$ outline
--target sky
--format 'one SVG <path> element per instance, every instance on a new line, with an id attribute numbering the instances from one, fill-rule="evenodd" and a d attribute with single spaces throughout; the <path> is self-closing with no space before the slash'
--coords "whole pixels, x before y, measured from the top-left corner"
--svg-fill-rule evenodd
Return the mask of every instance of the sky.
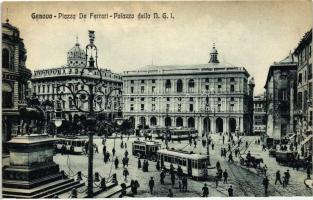
<path id="1" fill-rule="evenodd" d="M 34 70 L 58 67 L 66 64 L 66 53 L 75 45 L 76 37 L 83 48 L 88 42 L 88 30 L 94 30 L 96 36 L 95 43 L 98 48 L 99 67 L 110 69 L 114 72 L 120 73 L 127 70 L 135 70 L 151 64 L 158 65 L 167 65 L 204 64 L 209 61 L 209 54 L 214 42 L 219 54 L 219 61 L 246 68 L 250 75 L 254 77 L 256 82 L 255 95 L 263 92 L 268 69 L 273 62 L 282 60 L 294 50 L 302 37 L 312 26 L 312 1 L 280 1 L 250 2 L 217 2 L 6 2 L 2 4 L 2 23 L 8 17 L 11 24 L 19 28 L 20 34 L 24 41 L 27 52 L 27 59 L 26 64 L 29 69 Z M 78 19 L 79 13 L 85 13 L 88 17 L 91 12 L 100 14 L 127 13 L 134 14 L 135 19 Z M 51 14 L 58 16 L 51 20 L 40 20 L 32 19 L 32 13 L 41 14 Z M 151 19 L 154 12 L 172 14 L 175 19 Z M 152 15 L 149 20 L 137 20 L 137 14 L 146 12 Z M 59 13 L 77 15 L 75 20 L 62 18 L 58 19 Z"/>

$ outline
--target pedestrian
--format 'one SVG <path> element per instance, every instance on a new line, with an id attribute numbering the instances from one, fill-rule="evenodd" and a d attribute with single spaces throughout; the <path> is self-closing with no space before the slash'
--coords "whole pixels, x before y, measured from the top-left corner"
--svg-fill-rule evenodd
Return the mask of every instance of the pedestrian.
<path id="1" fill-rule="evenodd" d="M 129 154 L 127 150 L 126 150 L 124 154 L 126 158 L 127 156 L 128 158 L 128 154 Z"/>
<path id="2" fill-rule="evenodd" d="M 119 161 L 117 157 L 116 158 L 114 162 L 115 164 L 115 169 L 119 168 L 118 167 Z"/>
<path id="3" fill-rule="evenodd" d="M 228 193 L 229 197 L 233 197 L 233 189 L 231 184 L 228 189 Z"/>
<path id="4" fill-rule="evenodd" d="M 267 169 L 268 169 L 267 165 L 264 165 L 263 167 L 263 171 L 264 175 L 267 175 Z"/>
<path id="5" fill-rule="evenodd" d="M 134 181 L 135 193 L 136 194 L 137 194 L 137 190 L 140 186 L 139 182 L 136 180 Z"/>
<path id="6" fill-rule="evenodd" d="M 122 140 L 120 146 L 121 149 L 124 148 L 124 145 Z"/>
<path id="7" fill-rule="evenodd" d="M 227 184 L 228 174 L 227 170 L 225 168 L 225 171 L 223 173 L 224 180 L 223 183 L 226 184 Z"/>
<path id="8" fill-rule="evenodd" d="M 268 176 L 265 176 L 262 183 L 264 187 L 265 196 L 269 195 L 268 194 L 268 190 L 269 180 L 267 177 Z"/>
<path id="9" fill-rule="evenodd" d="M 249 146 L 248 141 L 246 141 L 246 150 Z"/>
<path id="10" fill-rule="evenodd" d="M 211 147 L 212 145 L 212 150 L 214 150 L 214 143 L 212 143 L 212 144 Z"/>
<path id="11" fill-rule="evenodd" d="M 183 190 L 185 192 L 187 192 L 187 187 L 188 185 L 187 180 L 187 176 L 185 176 L 182 178 Z"/>
<path id="12" fill-rule="evenodd" d="M 114 158 L 115 155 L 115 148 L 113 146 L 112 152 Z"/>
<path id="13" fill-rule="evenodd" d="M 154 182 L 153 177 L 151 177 L 149 181 L 149 183 L 150 193 L 153 194 Z"/>
<path id="14" fill-rule="evenodd" d="M 156 168 L 159 172 L 160 168 L 160 164 L 159 159 L 156 164 Z"/>
<path id="15" fill-rule="evenodd" d="M 141 161 L 139 157 L 138 159 L 138 169 L 142 168 L 141 167 Z"/>
<path id="16" fill-rule="evenodd" d="M 194 140 L 194 148 L 196 148 L 197 144 L 197 142 L 198 141 Z"/>
<path id="17" fill-rule="evenodd" d="M 232 145 L 228 144 L 228 151 L 231 151 L 231 146 Z"/>
<path id="18" fill-rule="evenodd" d="M 179 165 L 177 169 L 178 178 L 181 179 L 183 174 L 183 171 L 180 165 Z"/>
<path id="19" fill-rule="evenodd" d="M 129 170 L 128 172 L 127 168 L 124 168 L 123 174 L 124 178 L 124 181 L 127 182 L 127 177 L 129 174 Z"/>
<path id="20" fill-rule="evenodd" d="M 228 162 L 230 162 L 234 163 L 233 157 L 231 152 L 230 151 Z"/>
<path id="21" fill-rule="evenodd" d="M 223 171 L 221 168 L 218 170 L 219 177 L 219 181 L 222 181 L 222 177 Z"/>
<path id="22" fill-rule="evenodd" d="M 277 170 L 276 174 L 275 185 L 277 184 L 278 181 L 282 186 L 282 184 L 280 172 L 280 170 Z"/>
<path id="23" fill-rule="evenodd" d="M 132 194 L 135 195 L 136 194 L 135 189 L 136 185 L 135 187 L 135 181 L 133 180 L 132 179 L 130 185 Z"/>
<path id="24" fill-rule="evenodd" d="M 122 160 L 123 167 L 124 169 L 126 164 L 125 160 L 125 156 Z"/>
<path id="25" fill-rule="evenodd" d="M 109 152 L 106 152 L 106 160 L 109 161 L 110 161 L 110 156 Z"/>
<path id="26" fill-rule="evenodd" d="M 171 179 L 172 187 L 174 187 L 175 183 L 175 174 L 173 174 L 175 173 L 171 174 Z"/>
<path id="27" fill-rule="evenodd" d="M 307 166 L 306 173 L 307 171 L 307 179 L 311 179 L 310 175 L 311 173 L 311 168 L 309 163 Z"/>
<path id="28" fill-rule="evenodd" d="M 95 153 L 99 154 L 98 147 L 99 146 L 95 145 Z"/>
<path id="29" fill-rule="evenodd" d="M 126 141 L 124 147 L 125 145 L 125 149 L 127 149 L 127 144 Z"/>
<path id="30" fill-rule="evenodd" d="M 179 191 L 182 191 L 182 180 L 179 179 L 178 181 L 179 187 Z"/>
<path id="31" fill-rule="evenodd" d="M 264 143 L 262 146 L 262 151 L 266 151 L 266 145 Z"/>
<path id="32" fill-rule="evenodd" d="M 225 141 L 225 136 L 223 134 L 223 140 L 222 138 L 223 141 L 223 145 Z"/>
<path id="33" fill-rule="evenodd" d="M 221 148 L 221 157 L 223 157 L 224 153 L 223 148 Z"/>
<path id="34" fill-rule="evenodd" d="M 129 158 L 128 157 L 125 157 L 125 164 L 128 168 Z"/>
<path id="35" fill-rule="evenodd" d="M 217 171 L 215 178 L 213 179 L 215 179 L 216 189 L 218 187 L 219 175 L 219 173 Z"/>
<path id="36" fill-rule="evenodd" d="M 286 186 L 289 184 L 290 174 L 288 169 L 284 174 L 285 187 Z"/>
<path id="37" fill-rule="evenodd" d="M 169 189 L 168 195 L 166 196 L 171 197 L 173 197 L 174 196 L 172 190 L 173 189 Z"/>
<path id="38" fill-rule="evenodd" d="M 208 188 L 206 183 L 205 183 L 203 188 L 202 189 L 203 195 L 201 196 L 205 197 L 208 197 L 209 193 L 209 188 Z"/>
<path id="39" fill-rule="evenodd" d="M 148 172 L 148 170 L 149 164 L 147 160 L 146 161 L 146 170 L 144 171 Z"/>
<path id="40" fill-rule="evenodd" d="M 218 160 L 216 163 L 216 168 L 217 170 L 221 168 L 220 162 Z"/>
<path id="41" fill-rule="evenodd" d="M 105 155 L 106 151 L 106 146 L 104 144 L 103 149 L 103 155 Z"/>
<path id="42" fill-rule="evenodd" d="M 165 172 L 162 170 L 160 174 L 160 183 L 163 184 L 164 184 Z"/>

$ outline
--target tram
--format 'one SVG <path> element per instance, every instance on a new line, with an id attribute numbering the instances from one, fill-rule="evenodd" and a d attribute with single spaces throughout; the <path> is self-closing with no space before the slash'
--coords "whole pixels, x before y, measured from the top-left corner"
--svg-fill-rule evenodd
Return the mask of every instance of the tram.
<path id="1" fill-rule="evenodd" d="M 164 127 L 153 127 L 150 129 L 149 136 L 150 134 L 153 138 L 157 139 L 161 139 L 163 138 L 165 133 L 166 133 L 166 128 Z"/>
<path id="2" fill-rule="evenodd" d="M 82 139 L 75 137 L 68 137 L 64 138 L 58 138 L 58 141 L 56 145 L 56 152 L 61 152 L 71 154 L 81 154 L 86 150 L 84 149 L 87 142 L 87 140 L 86 139 Z"/>
<path id="3" fill-rule="evenodd" d="M 161 167 L 163 167 L 167 170 L 171 169 L 170 168 L 171 163 L 175 169 L 177 169 L 179 165 L 182 169 L 183 173 L 197 180 L 203 180 L 207 178 L 207 173 L 208 175 L 207 169 L 208 167 L 207 156 L 205 155 L 198 154 L 191 152 L 180 150 L 176 150 L 172 148 L 173 149 L 164 149 L 158 150 L 158 158 L 161 164 Z"/>
<path id="4" fill-rule="evenodd" d="M 196 129 L 192 128 L 186 128 L 180 127 L 182 128 L 177 128 L 169 130 L 170 132 L 170 139 L 173 140 L 187 140 L 191 138 L 197 138 L 198 136 L 198 131 Z"/>
<path id="5" fill-rule="evenodd" d="M 132 144 L 132 153 L 134 156 L 138 156 L 140 158 L 145 158 L 151 160 L 156 160 L 157 158 L 157 151 L 161 148 L 161 144 L 157 142 L 153 141 L 134 141 Z"/>

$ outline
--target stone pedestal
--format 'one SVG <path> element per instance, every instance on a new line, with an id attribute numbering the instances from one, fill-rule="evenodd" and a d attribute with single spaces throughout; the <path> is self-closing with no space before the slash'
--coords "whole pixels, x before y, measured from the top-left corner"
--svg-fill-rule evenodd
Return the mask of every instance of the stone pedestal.
<path id="1" fill-rule="evenodd" d="M 10 165 L 3 168 L 3 197 L 26 198 L 35 198 L 44 197 L 50 194 L 58 192 L 58 190 L 64 190 L 67 186 L 73 186 L 77 183 L 72 179 L 63 179 L 57 164 L 53 162 L 54 148 L 54 143 L 57 141 L 45 134 L 30 135 L 18 136 L 7 142 L 10 153 Z"/>

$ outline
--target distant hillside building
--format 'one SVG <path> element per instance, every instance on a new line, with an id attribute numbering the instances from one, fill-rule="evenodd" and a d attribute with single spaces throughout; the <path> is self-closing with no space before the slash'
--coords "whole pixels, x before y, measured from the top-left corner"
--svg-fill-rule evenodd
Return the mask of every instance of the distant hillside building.
<path id="1" fill-rule="evenodd" d="M 276 141 L 279 141 L 283 138 L 288 136 L 288 134 L 294 134 L 294 120 L 293 111 L 297 93 L 295 89 L 296 89 L 297 63 L 292 54 L 291 54 L 280 62 L 276 62 L 270 66 L 265 86 L 266 92 L 266 113 L 267 117 L 266 122 L 266 131 L 267 137 Z"/>
<path id="2" fill-rule="evenodd" d="M 27 94 L 27 82 L 31 77 L 31 71 L 25 67 L 26 57 L 26 50 L 22 38 L 20 38 L 20 33 L 18 29 L 10 24 L 8 19 L 6 23 L 2 23 L 2 137 L 3 149 L 5 153 L 7 151 L 5 142 L 11 139 L 11 137 L 17 134 L 19 119 L 19 113 L 18 109 L 22 106 L 26 106 L 25 98 Z"/>
<path id="3" fill-rule="evenodd" d="M 266 100 L 264 96 L 262 95 L 258 96 L 254 96 L 253 105 L 254 103 L 254 110 L 253 121 L 254 123 L 253 128 L 254 134 L 259 135 L 264 135 L 266 132 Z"/>
<path id="4" fill-rule="evenodd" d="M 196 128 L 200 134 L 206 132 L 241 132 L 250 135 L 253 131 L 253 99 L 254 81 L 249 79 L 250 75 L 244 67 L 238 67 L 225 63 L 220 63 L 218 59 L 218 52 L 213 45 L 209 64 L 189 65 L 158 66 L 152 65 L 139 70 L 129 71 L 124 71 L 123 76 L 123 97 L 124 107 L 123 111 L 124 117 L 130 119 L 134 127 L 146 125 L 150 126 L 191 127 Z"/>

